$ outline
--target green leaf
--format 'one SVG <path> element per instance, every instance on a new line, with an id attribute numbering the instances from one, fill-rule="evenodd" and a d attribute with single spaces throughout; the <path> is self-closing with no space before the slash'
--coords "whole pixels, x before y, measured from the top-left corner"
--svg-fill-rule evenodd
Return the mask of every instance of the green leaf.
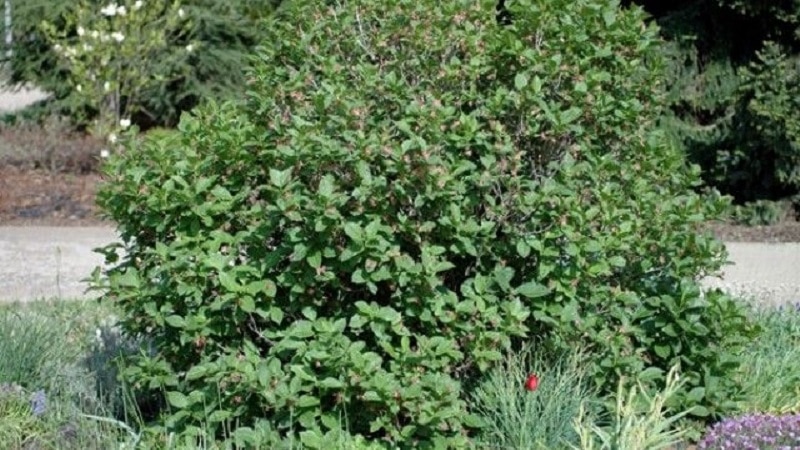
<path id="1" fill-rule="evenodd" d="M 321 252 L 317 251 L 316 251 L 312 253 L 313 254 L 307 256 L 306 261 L 312 268 L 317 269 L 321 267 L 322 257 Z"/>
<path id="2" fill-rule="evenodd" d="M 254 299 L 250 296 L 242 296 L 239 300 L 239 306 L 242 311 L 249 314 L 254 312 L 256 308 Z"/>
<path id="3" fill-rule="evenodd" d="M 528 298 L 538 298 L 546 296 L 550 293 L 550 289 L 543 285 L 535 281 L 531 281 L 520 286 L 515 289 L 517 293 L 524 296 Z"/>
<path id="4" fill-rule="evenodd" d="M 364 240 L 364 236 L 363 229 L 356 223 L 351 222 L 347 222 L 344 226 L 344 231 L 346 235 L 352 239 L 355 243 L 360 243 Z"/>
<path id="5" fill-rule="evenodd" d="M 215 186 L 211 192 L 217 199 L 224 201 L 230 201 L 234 197 L 230 193 L 225 187 L 221 186 Z"/>
<path id="6" fill-rule="evenodd" d="M 566 125 L 574 121 L 582 115 L 582 109 L 577 107 L 572 107 L 560 113 L 559 121 L 561 125 Z"/>
<path id="7" fill-rule="evenodd" d="M 543 82 L 539 76 L 534 76 L 533 81 L 533 85 L 532 83 L 534 93 L 536 93 L 537 94 L 541 92 L 543 86 Z"/>
<path id="8" fill-rule="evenodd" d="M 312 322 L 305 320 L 301 320 L 296 322 L 291 329 L 291 335 L 295 337 L 302 338 L 308 338 L 314 336 L 313 326 Z"/>
<path id="9" fill-rule="evenodd" d="M 331 389 L 340 389 L 345 387 L 345 384 L 341 381 L 332 377 L 328 377 L 323 380 L 319 383 L 321 387 Z"/>
<path id="10" fill-rule="evenodd" d="M 187 372 L 185 377 L 187 381 L 193 381 L 199 379 L 203 377 L 207 374 L 208 370 L 207 366 L 201 365 L 195 365 Z"/>
<path id="11" fill-rule="evenodd" d="M 274 298 L 277 293 L 277 287 L 274 281 L 270 280 L 264 280 L 264 291 L 265 295 L 271 298 Z"/>
<path id="12" fill-rule="evenodd" d="M 653 348 L 655 352 L 658 357 L 664 359 L 670 356 L 671 354 L 671 350 L 669 346 L 665 345 L 657 345 L 653 347 Z"/>
<path id="13" fill-rule="evenodd" d="M 172 327 L 177 328 L 183 328 L 187 325 L 183 317 L 176 315 L 171 315 L 169 316 L 168 316 L 164 319 L 166 323 Z"/>
<path id="14" fill-rule="evenodd" d="M 315 430 L 308 430 L 300 432 L 300 440 L 303 445 L 303 448 L 316 449 L 322 449 L 326 446 L 322 435 L 319 431 Z"/>
<path id="15" fill-rule="evenodd" d="M 307 408 L 317 406 L 320 404 L 320 401 L 317 397 L 309 395 L 304 395 L 297 401 L 296 405 L 301 408 Z"/>
<path id="16" fill-rule="evenodd" d="M 604 22 L 606 26 L 610 26 L 614 24 L 616 21 L 617 13 L 615 9 L 605 9 L 602 15 Z"/>
<path id="17" fill-rule="evenodd" d="M 319 185 L 318 193 L 323 197 L 330 198 L 334 191 L 335 182 L 333 175 L 325 174 L 321 179 Z"/>
<path id="18" fill-rule="evenodd" d="M 269 311 L 269 316 L 273 323 L 278 324 L 279 324 L 283 321 L 284 317 L 284 313 L 283 312 L 280 308 L 276 307 L 271 307 Z"/>
<path id="19" fill-rule="evenodd" d="M 613 256 L 608 260 L 611 265 L 615 267 L 621 268 L 625 267 L 626 263 L 626 261 L 624 257 L 618 256 Z"/>
<path id="20" fill-rule="evenodd" d="M 525 243 L 526 242 L 519 240 L 516 245 L 516 250 L 520 257 L 526 258 L 530 255 L 531 251 L 531 250 L 530 246 Z"/>
<path id="21" fill-rule="evenodd" d="M 217 410 L 208 415 L 207 420 L 212 423 L 218 423 L 226 421 L 232 417 L 232 412 L 228 410 Z"/>
<path id="22" fill-rule="evenodd" d="M 280 171 L 276 169 L 270 169 L 269 172 L 270 182 L 275 186 L 279 188 L 285 187 L 288 183 L 290 179 L 292 170 L 291 168 L 287 168 L 286 170 Z"/>
<path id="23" fill-rule="evenodd" d="M 517 90 L 521 90 L 525 88 L 528 84 L 528 77 L 526 74 L 522 73 L 518 73 L 515 77 L 514 82 L 515 83 L 515 87 Z"/>
<path id="24" fill-rule="evenodd" d="M 176 391 L 169 391 L 166 395 L 169 404 L 176 408 L 181 409 L 188 407 L 189 403 L 188 397 L 181 393 Z"/>
<path id="25" fill-rule="evenodd" d="M 700 402 L 704 398 L 705 394 L 705 388 L 699 386 L 694 388 L 686 394 L 686 399 L 693 403 Z"/>
<path id="26" fill-rule="evenodd" d="M 234 276 L 227 272 L 220 272 L 218 276 L 220 284 L 223 288 L 229 292 L 235 293 L 241 291 L 241 286 L 236 280 Z"/>

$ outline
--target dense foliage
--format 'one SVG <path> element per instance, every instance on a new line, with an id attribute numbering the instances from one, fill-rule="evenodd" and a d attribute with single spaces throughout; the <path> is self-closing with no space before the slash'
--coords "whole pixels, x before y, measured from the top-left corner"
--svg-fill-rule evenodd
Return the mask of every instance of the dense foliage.
<path id="1" fill-rule="evenodd" d="M 186 0 L 181 3 L 191 26 L 170 38 L 169 50 L 154 57 L 152 76 L 159 80 L 156 86 L 141 94 L 145 102 L 145 112 L 136 121 L 143 124 L 174 125 L 182 111 L 188 111 L 202 100 L 234 97 L 243 91 L 245 70 L 252 48 L 263 40 L 264 32 L 262 20 L 269 15 L 277 4 L 275 0 L 222 1 L 218 0 Z M 13 51 L 9 59 L 4 51 L 0 55 L 12 84 L 23 83 L 33 84 L 53 93 L 58 101 L 54 108 L 71 114 L 69 98 L 74 86 L 68 82 L 69 74 L 45 36 L 41 27 L 42 22 L 47 22 L 60 29 L 69 25 L 65 19 L 71 15 L 76 3 L 58 0 L 13 1 Z M 107 1 L 91 0 L 99 9 L 106 5 Z M 195 50 L 187 57 L 185 47 L 191 44 Z M 74 29 L 70 31 L 74 36 L 78 31 Z"/>
<path id="2" fill-rule="evenodd" d="M 662 382 L 669 368 L 679 363 L 686 387 L 670 406 L 700 416 L 724 412 L 735 398 L 736 351 L 750 329 L 740 309 L 721 292 L 701 293 L 696 280 L 721 266 L 722 247 L 697 227 L 726 206 L 716 198 L 704 200 L 692 192 L 700 176 L 654 129 L 663 96 L 657 30 L 644 25 L 642 12 L 605 1 L 545 0 L 506 2 L 510 21 L 497 21 L 494 1 L 360 0 L 327 5 L 306 0 L 285 5 L 267 25 L 267 34 L 249 75 L 245 104 L 209 104 L 181 121 L 179 134 L 133 142 L 125 153 L 110 160 L 99 203 L 119 225 L 125 256 L 107 247 L 108 260 L 117 264 L 103 280 L 105 298 L 121 306 L 125 330 L 150 337 L 155 353 L 141 355 L 126 372 L 135 387 L 165 390 L 170 406 L 159 422 L 169 430 L 196 431 L 201 424 L 244 445 L 272 445 L 296 435 L 307 448 L 326 448 L 344 432 L 401 447 L 463 446 L 471 429 L 481 425 L 466 406 L 467 393 L 482 372 L 496 364 L 505 350 L 537 338 L 540 350 L 554 354 L 582 344 L 592 356 L 588 373 L 594 385 L 612 393 L 621 374 Z"/>
<path id="3" fill-rule="evenodd" d="M 704 179 L 725 193 L 731 194 L 740 202 L 779 199 L 800 194 L 800 143 L 797 130 L 800 125 L 798 75 L 800 7 L 794 2 L 765 2 L 754 0 L 695 0 L 670 3 L 642 0 L 634 2 L 643 5 L 654 14 L 662 29 L 669 55 L 670 109 L 664 121 L 666 127 L 684 147 L 691 159 L 702 166 Z"/>

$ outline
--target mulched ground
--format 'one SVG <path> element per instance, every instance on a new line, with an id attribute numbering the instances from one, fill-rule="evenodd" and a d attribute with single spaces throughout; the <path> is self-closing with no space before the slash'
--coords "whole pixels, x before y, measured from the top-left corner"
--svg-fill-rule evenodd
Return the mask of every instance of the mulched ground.
<path id="1" fill-rule="evenodd" d="M 112 225 L 97 216 L 98 210 L 94 202 L 96 189 L 101 180 L 101 176 L 95 173 L 79 174 L 26 169 L 12 166 L 0 167 L 0 226 L 77 226 Z M 728 242 L 800 242 L 800 221 L 787 221 L 776 225 L 750 227 L 725 224 L 710 224 L 709 228 L 721 239 Z"/>
<path id="2" fill-rule="evenodd" d="M 97 208 L 95 204 L 95 195 L 98 183 L 102 180 L 100 175 L 92 173 L 84 174 L 61 173 L 44 170 L 23 169 L 11 166 L 0 167 L 0 226 L 84 226 L 108 224 L 97 217 Z"/>

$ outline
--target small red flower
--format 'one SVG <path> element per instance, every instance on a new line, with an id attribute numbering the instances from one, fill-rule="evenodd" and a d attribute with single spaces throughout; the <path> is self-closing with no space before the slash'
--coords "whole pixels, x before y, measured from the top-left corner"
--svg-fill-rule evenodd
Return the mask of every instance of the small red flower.
<path id="1" fill-rule="evenodd" d="M 525 389 L 532 392 L 536 390 L 538 388 L 539 380 L 538 376 L 535 374 L 530 374 L 527 378 L 525 382 Z"/>

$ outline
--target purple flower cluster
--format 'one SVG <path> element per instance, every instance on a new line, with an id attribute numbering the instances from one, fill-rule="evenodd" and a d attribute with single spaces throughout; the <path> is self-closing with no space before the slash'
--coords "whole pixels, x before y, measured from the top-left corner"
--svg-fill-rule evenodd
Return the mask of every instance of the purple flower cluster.
<path id="1" fill-rule="evenodd" d="M 30 408 L 33 415 L 38 417 L 43 415 L 47 410 L 47 396 L 44 390 L 39 390 L 30 395 Z M 23 399 L 25 396 L 25 390 L 19 385 L 12 383 L 0 383 L 0 396 L 8 398 L 12 398 Z"/>
<path id="2" fill-rule="evenodd" d="M 697 450 L 795 450 L 800 449 L 800 415 L 790 415 L 778 416 L 766 414 L 754 414 L 730 418 L 716 424 L 709 429 L 697 446 Z"/>
<path id="3" fill-rule="evenodd" d="M 38 390 L 32 394 L 30 402 L 31 406 L 31 410 L 34 416 L 41 416 L 46 412 L 47 408 L 47 398 L 44 390 Z"/>

